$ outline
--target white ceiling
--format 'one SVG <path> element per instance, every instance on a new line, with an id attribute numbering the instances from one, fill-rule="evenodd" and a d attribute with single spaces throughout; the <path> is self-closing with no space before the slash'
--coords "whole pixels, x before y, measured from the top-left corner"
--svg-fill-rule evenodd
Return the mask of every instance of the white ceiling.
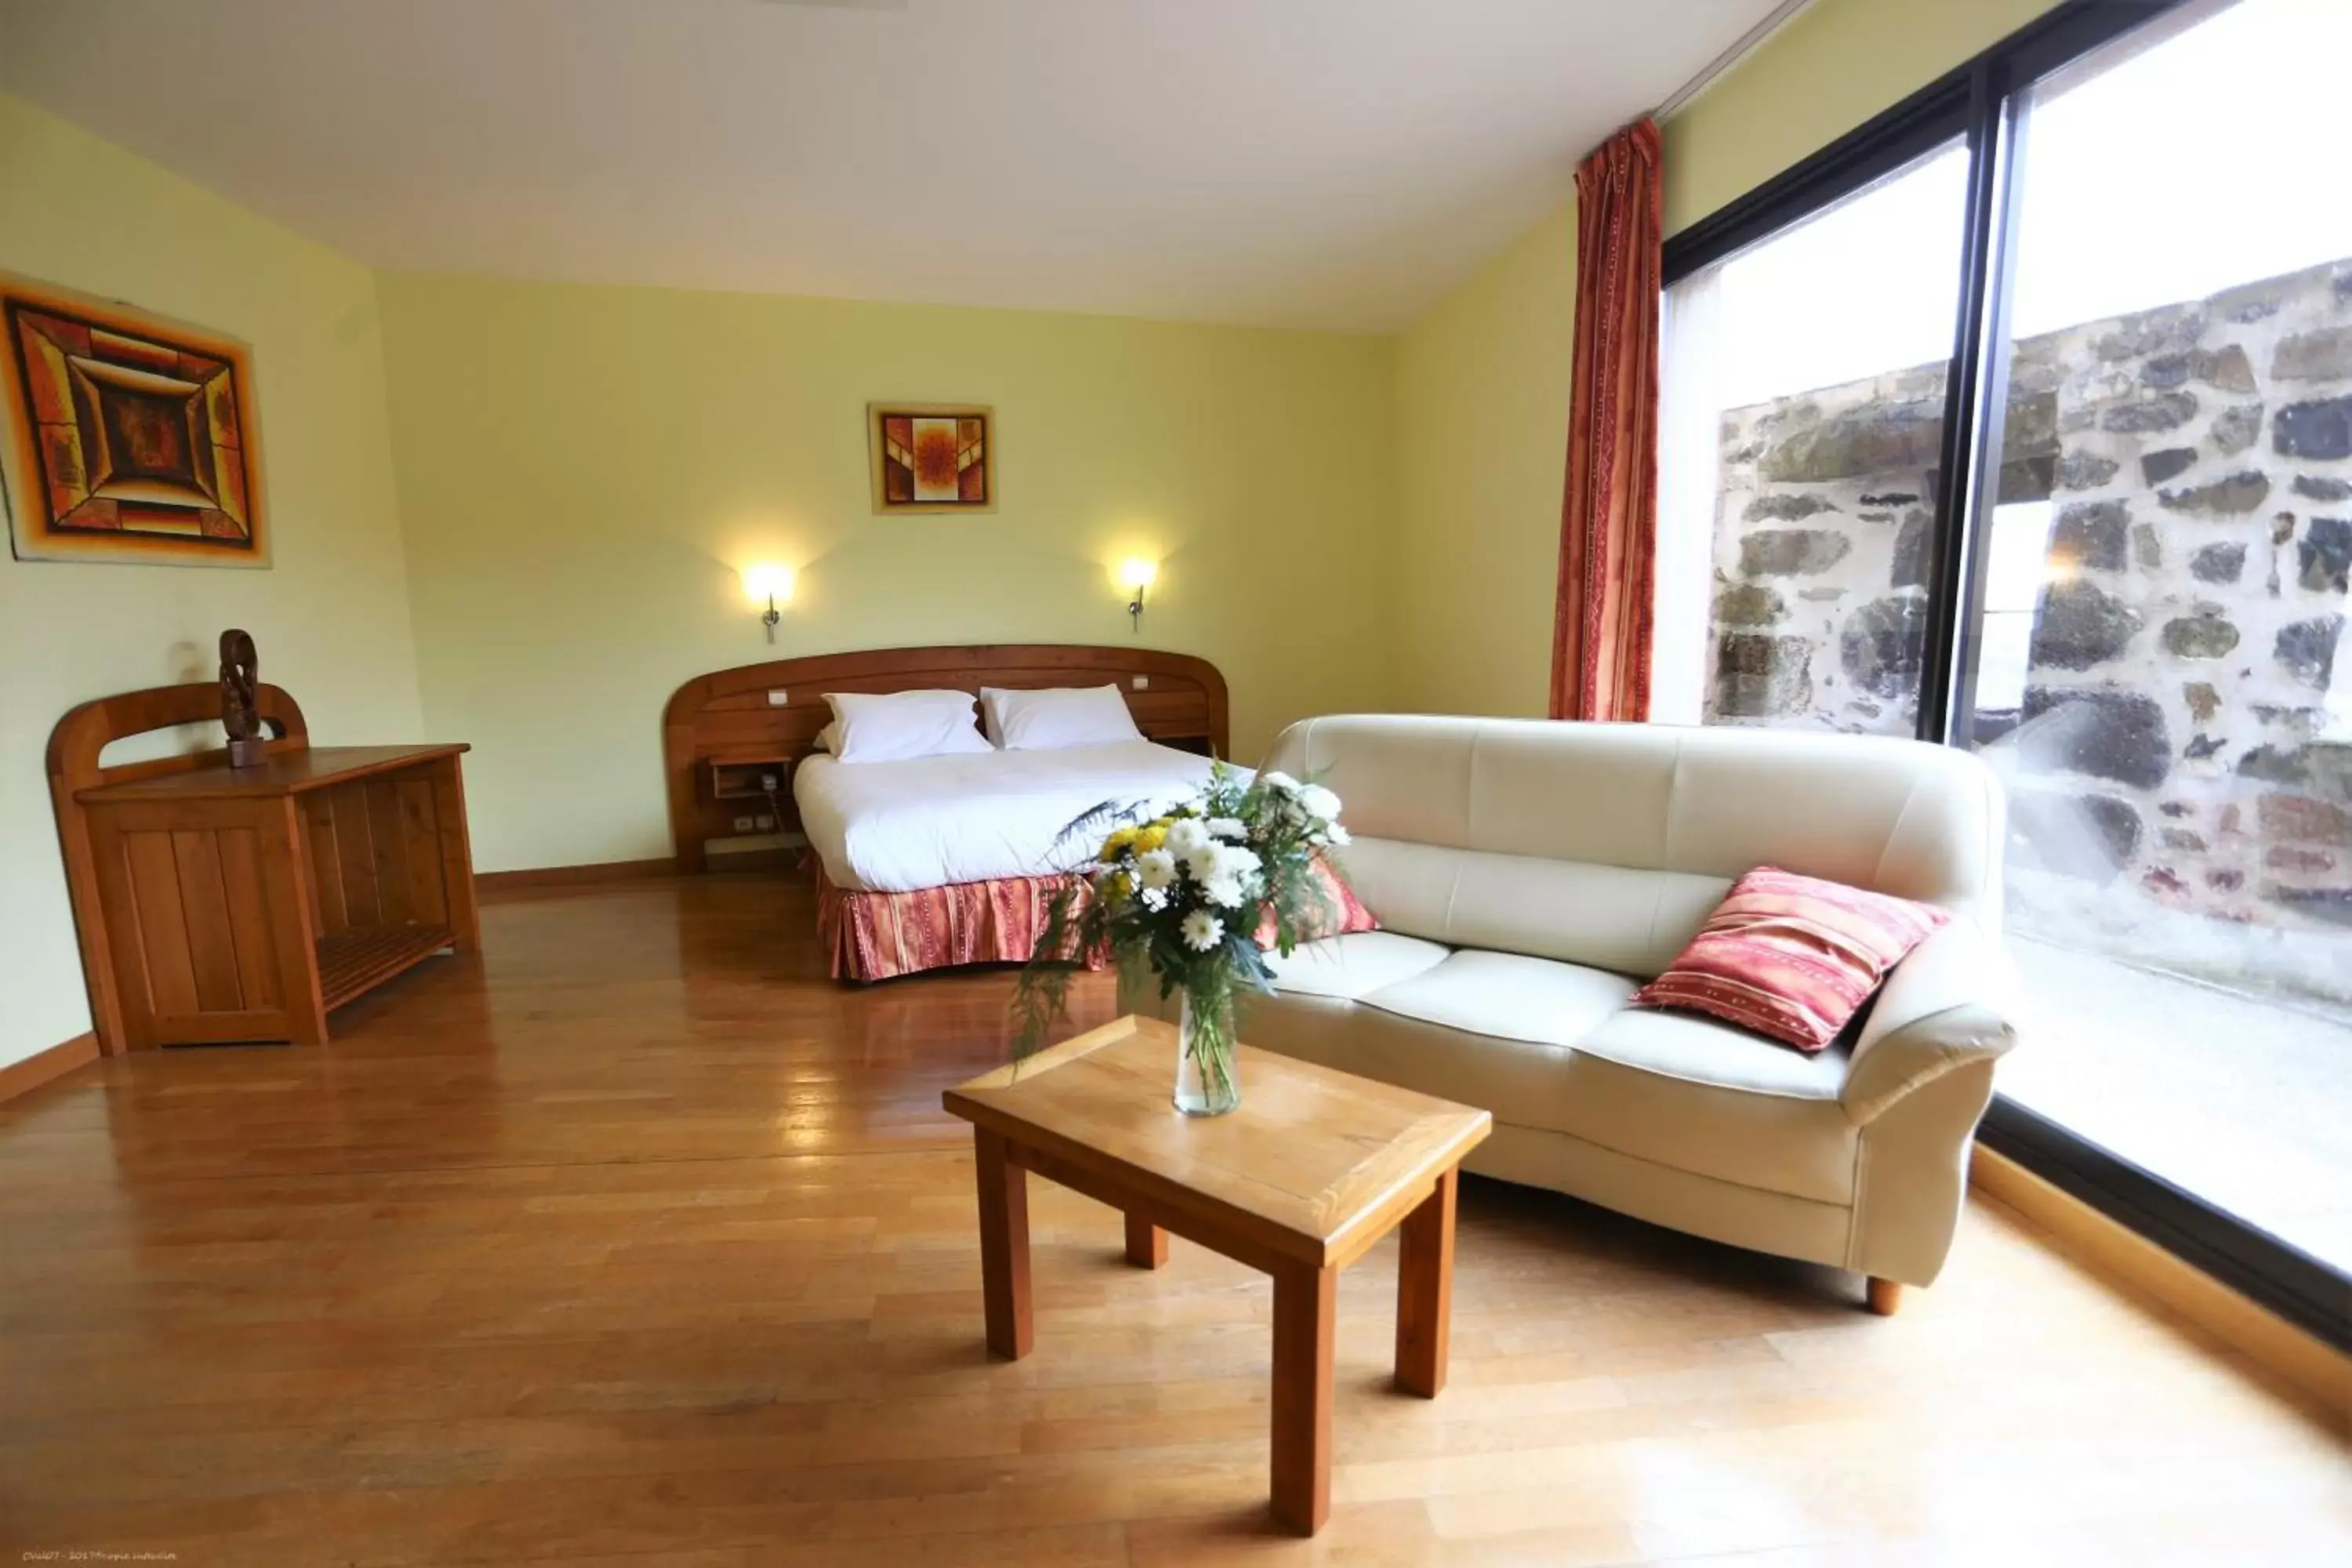
<path id="1" fill-rule="evenodd" d="M 0 0 L 0 86 L 368 263 L 386 268 L 1021 307 L 1293 326 L 1383 330 L 1402 324 L 1564 197 L 1577 160 L 1618 124 L 1664 98 L 1774 8 L 1770 0 Z"/>

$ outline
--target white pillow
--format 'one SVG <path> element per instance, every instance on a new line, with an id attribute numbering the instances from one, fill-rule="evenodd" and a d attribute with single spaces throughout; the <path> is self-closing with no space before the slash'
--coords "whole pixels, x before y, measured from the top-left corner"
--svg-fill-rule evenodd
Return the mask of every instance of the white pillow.
<path id="1" fill-rule="evenodd" d="M 827 723 L 817 734 L 813 743 L 814 750 L 830 753 L 836 751 L 840 731 L 839 721 L 835 721 Z"/>
<path id="2" fill-rule="evenodd" d="M 889 693 L 824 693 L 834 714 L 831 751 L 842 763 L 895 761 L 937 755 L 990 752 L 992 748 L 975 726 L 973 698 L 965 691 L 928 689 Z"/>
<path id="3" fill-rule="evenodd" d="M 1016 689 L 982 688 L 982 704 L 990 721 L 991 738 L 1006 750 L 1050 750 L 1144 740 L 1118 686 L 1109 684 L 1081 689 Z"/>

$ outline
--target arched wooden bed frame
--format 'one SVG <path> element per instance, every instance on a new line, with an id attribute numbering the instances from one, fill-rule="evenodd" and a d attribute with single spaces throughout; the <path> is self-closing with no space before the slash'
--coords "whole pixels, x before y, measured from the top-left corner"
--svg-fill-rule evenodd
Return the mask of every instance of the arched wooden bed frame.
<path id="1" fill-rule="evenodd" d="M 918 689 L 1118 685 L 1143 735 L 1162 744 L 1222 757 L 1229 752 L 1227 689 L 1216 667 L 1196 657 L 1134 647 L 1072 645 L 970 645 L 870 650 L 777 660 L 705 674 L 679 687 L 666 708 L 663 729 L 664 768 L 676 861 L 680 872 L 706 870 L 708 840 L 733 836 L 738 813 L 757 812 L 751 796 L 719 795 L 720 783 L 772 772 L 779 828 L 798 829 L 790 776 L 832 715 L 824 694 Z M 1045 905 L 1066 878 L 1021 878 L 892 894 L 846 892 L 831 887 L 818 868 L 818 914 L 836 977 L 868 981 L 951 964 L 1024 957 Z"/>
<path id="2" fill-rule="evenodd" d="M 780 659 L 708 673 L 684 683 L 667 703 L 663 723 L 664 764 L 674 851 L 680 872 L 707 869 L 706 840 L 732 836 L 734 807 L 713 797 L 713 763 L 777 763 L 785 768 L 779 796 L 792 828 L 789 768 L 814 751 L 815 737 L 831 717 L 825 692 L 886 692 L 922 689 L 1040 688 L 1117 684 L 1145 736 L 1163 744 L 1224 756 L 1229 748 L 1227 689 L 1221 672 L 1206 659 L 1171 652 L 1110 646 L 1033 644 L 948 646 L 865 650 Z"/>

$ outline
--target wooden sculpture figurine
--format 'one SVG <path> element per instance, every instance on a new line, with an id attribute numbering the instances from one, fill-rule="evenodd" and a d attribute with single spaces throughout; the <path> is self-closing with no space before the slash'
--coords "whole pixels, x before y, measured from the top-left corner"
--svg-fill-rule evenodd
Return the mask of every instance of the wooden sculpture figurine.
<path id="1" fill-rule="evenodd" d="M 229 766 L 239 769 L 262 766 L 267 761 L 267 742 L 257 708 L 257 656 L 252 637 L 241 628 L 224 631 L 219 643 L 222 721 L 228 738 Z"/>

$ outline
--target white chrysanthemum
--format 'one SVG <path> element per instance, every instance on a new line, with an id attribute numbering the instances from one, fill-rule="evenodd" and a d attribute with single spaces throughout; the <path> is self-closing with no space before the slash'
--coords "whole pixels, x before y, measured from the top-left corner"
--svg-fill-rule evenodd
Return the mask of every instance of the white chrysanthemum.
<path id="1" fill-rule="evenodd" d="M 1165 848 L 1146 850 L 1137 858 L 1136 866 L 1141 887 L 1147 890 L 1163 889 L 1177 879 L 1178 870 L 1176 857 Z"/>
<path id="2" fill-rule="evenodd" d="M 1238 908 L 1255 896 L 1260 888 L 1262 863 L 1256 853 L 1240 846 L 1219 845 L 1201 858 L 1208 863 L 1194 869 L 1194 875 L 1202 886 L 1204 897 L 1212 903 L 1227 908 Z"/>
<path id="3" fill-rule="evenodd" d="M 1146 909 L 1156 912 L 1165 907 L 1170 897 L 1165 889 L 1146 887 L 1138 895 L 1139 901 Z"/>
<path id="4" fill-rule="evenodd" d="M 1175 857 L 1184 872 L 1196 882 L 1206 883 L 1217 876 L 1218 847 L 1213 843 L 1204 843 Z"/>
<path id="5" fill-rule="evenodd" d="M 1234 817 L 1217 817 L 1208 819 L 1205 824 L 1206 829 L 1214 838 L 1238 841 L 1247 837 L 1247 826 L 1242 819 Z"/>
<path id="6" fill-rule="evenodd" d="M 1259 781 L 1275 791 L 1286 793 L 1295 791 L 1299 787 L 1297 780 L 1284 772 L 1275 770 L 1259 773 Z"/>
<path id="7" fill-rule="evenodd" d="M 1181 924 L 1181 933 L 1186 944 L 1196 952 L 1208 952 L 1218 946 L 1223 938 L 1223 923 L 1204 909 L 1187 915 Z"/>
<path id="8" fill-rule="evenodd" d="M 1322 843 L 1336 847 L 1346 846 L 1351 842 L 1351 837 L 1346 827 L 1333 821 L 1325 826 L 1322 837 Z"/>
<path id="9" fill-rule="evenodd" d="M 1337 819 L 1342 805 L 1335 793 L 1318 784 L 1308 784 L 1300 791 L 1300 803 L 1310 816 L 1327 821 Z"/>
<path id="10" fill-rule="evenodd" d="M 1198 818 L 1183 817 L 1173 821 L 1169 827 L 1164 847 L 1180 858 L 1208 845 L 1211 839 L 1207 829 Z"/>

